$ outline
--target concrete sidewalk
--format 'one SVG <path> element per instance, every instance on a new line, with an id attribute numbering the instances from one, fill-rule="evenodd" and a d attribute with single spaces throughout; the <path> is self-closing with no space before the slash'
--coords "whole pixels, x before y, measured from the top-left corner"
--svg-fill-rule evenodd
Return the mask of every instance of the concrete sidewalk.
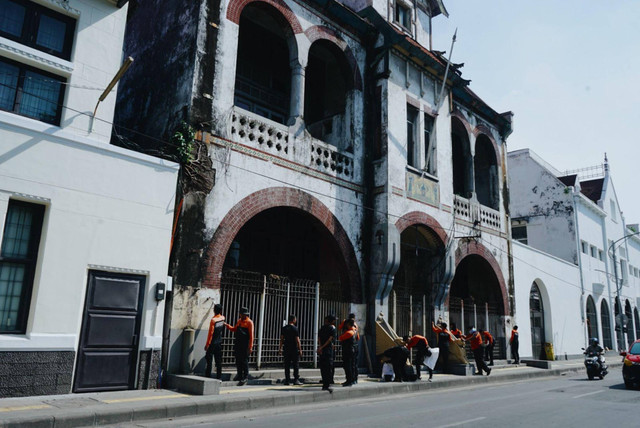
<path id="1" fill-rule="evenodd" d="M 192 396 L 168 390 L 139 390 L 0 399 L 0 427 L 57 427 L 99 426 L 208 414 L 216 414 L 275 407 L 282 407 L 298 404 L 403 393 L 419 392 L 428 390 L 562 375 L 566 373 L 576 373 L 585 371 L 582 360 L 555 361 L 549 370 L 524 366 L 496 366 L 490 376 L 462 376 L 435 374 L 432 382 L 423 381 L 402 383 L 387 383 L 361 376 L 358 384 L 352 387 L 344 388 L 337 384 L 332 395 L 321 390 L 319 384 L 306 384 L 302 386 L 264 385 L 222 388 L 220 395 Z M 610 358 L 608 362 L 610 370 L 620 369 L 621 363 L 617 358 Z"/>

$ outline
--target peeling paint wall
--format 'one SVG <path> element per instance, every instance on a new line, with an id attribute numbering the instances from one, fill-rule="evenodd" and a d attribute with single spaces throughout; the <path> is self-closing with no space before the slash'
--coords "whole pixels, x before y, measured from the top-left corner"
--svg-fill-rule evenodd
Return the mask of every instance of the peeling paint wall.
<path id="1" fill-rule="evenodd" d="M 572 263 L 577 264 L 578 260 L 573 202 L 572 191 L 557 179 L 556 171 L 551 170 L 534 154 L 528 150 L 520 150 L 508 154 L 509 182 L 511 199 L 510 203 L 511 217 L 512 221 L 519 220 L 525 221 L 527 226 L 528 245 Z"/>

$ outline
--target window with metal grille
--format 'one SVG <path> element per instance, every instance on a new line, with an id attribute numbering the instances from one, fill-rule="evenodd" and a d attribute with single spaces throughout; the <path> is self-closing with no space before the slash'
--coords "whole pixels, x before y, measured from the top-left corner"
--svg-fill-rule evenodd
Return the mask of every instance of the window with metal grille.
<path id="1" fill-rule="evenodd" d="M 0 333 L 25 333 L 28 315 L 34 276 L 41 233 L 44 210 L 44 206 L 20 201 L 10 200 L 8 207 L 0 252 Z"/>
<path id="2" fill-rule="evenodd" d="M 70 59 L 75 27 L 75 19 L 32 2 L 24 0 L 0 0 L 0 35 L 25 45 L 64 59 Z"/>
<path id="3" fill-rule="evenodd" d="M 64 92 L 64 79 L 49 73 L 43 72 L 10 60 L 0 59 L 0 109 L 55 125 L 59 125 L 61 115 Z"/>

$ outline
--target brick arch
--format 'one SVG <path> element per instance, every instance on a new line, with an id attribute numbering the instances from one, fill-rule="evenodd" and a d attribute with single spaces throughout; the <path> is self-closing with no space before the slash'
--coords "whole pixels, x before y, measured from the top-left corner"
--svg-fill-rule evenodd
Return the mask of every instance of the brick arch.
<path id="1" fill-rule="evenodd" d="M 352 51 L 345 40 L 341 38 L 339 34 L 329 27 L 319 25 L 308 28 L 304 33 L 309 40 L 311 45 L 318 40 L 326 40 L 331 42 L 343 51 L 347 62 L 351 70 L 353 87 L 361 91 L 363 86 L 362 83 L 362 78 L 358 64 Z"/>
<path id="2" fill-rule="evenodd" d="M 455 253 L 455 260 L 456 270 L 463 259 L 470 255 L 477 255 L 483 258 L 492 268 L 497 278 L 502 295 L 503 311 L 505 316 L 509 315 L 508 293 L 506 283 L 499 264 L 489 249 L 477 241 L 469 241 L 460 243 Z"/>
<path id="3" fill-rule="evenodd" d="M 467 138 L 469 142 L 471 142 L 471 138 L 469 137 L 474 134 L 473 133 L 471 126 L 464 115 L 459 111 L 455 110 L 451 112 L 451 117 L 454 117 L 460 120 L 466 130 L 467 134 Z"/>
<path id="4" fill-rule="evenodd" d="M 496 142 L 492 135 L 491 131 L 486 125 L 480 124 L 473 130 L 473 134 L 476 139 L 481 135 L 483 135 L 487 137 L 493 146 L 496 157 L 498 167 L 501 166 L 501 158 L 500 151 Z"/>
<path id="5" fill-rule="evenodd" d="M 206 263 L 203 283 L 205 287 L 214 288 L 220 288 L 221 275 L 225 258 L 233 240 L 240 230 L 248 221 L 261 212 L 270 208 L 285 207 L 296 208 L 309 214 L 322 224 L 333 238 L 344 263 L 344 267 L 340 277 L 348 278 L 350 285 L 349 293 L 351 302 L 360 303 L 362 299 L 360 270 L 352 243 L 343 227 L 327 206 L 317 199 L 309 194 L 297 189 L 285 187 L 275 187 L 254 192 L 237 203 L 225 216 L 215 232 L 207 250 Z"/>
<path id="6" fill-rule="evenodd" d="M 420 224 L 429 227 L 439 238 L 443 246 L 447 241 L 448 237 L 445 230 L 435 218 L 423 212 L 413 211 L 404 215 L 396 221 L 395 225 L 400 234 L 406 229 L 411 226 Z"/>
<path id="7" fill-rule="evenodd" d="M 289 24 L 295 35 L 303 32 L 302 28 L 295 14 L 283 0 L 232 0 L 228 3 L 226 18 L 232 22 L 239 24 L 241 14 L 243 10 L 248 4 L 259 1 L 270 5 L 279 11 Z"/>

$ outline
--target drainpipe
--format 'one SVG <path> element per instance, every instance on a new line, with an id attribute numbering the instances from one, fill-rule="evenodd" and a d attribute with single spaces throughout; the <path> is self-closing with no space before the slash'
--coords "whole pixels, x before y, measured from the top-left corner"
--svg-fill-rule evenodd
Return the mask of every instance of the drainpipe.
<path id="1" fill-rule="evenodd" d="M 585 318 L 585 296 L 584 279 L 582 269 L 582 256 L 580 235 L 578 217 L 577 209 L 578 207 L 578 199 L 580 196 L 579 191 L 572 186 L 572 191 L 574 215 L 574 220 L 576 232 L 576 247 L 578 258 L 578 265 L 579 269 L 581 293 L 580 300 L 580 312 L 583 325 L 583 333 L 585 337 L 585 348 L 588 344 L 588 333 L 586 329 Z"/>

